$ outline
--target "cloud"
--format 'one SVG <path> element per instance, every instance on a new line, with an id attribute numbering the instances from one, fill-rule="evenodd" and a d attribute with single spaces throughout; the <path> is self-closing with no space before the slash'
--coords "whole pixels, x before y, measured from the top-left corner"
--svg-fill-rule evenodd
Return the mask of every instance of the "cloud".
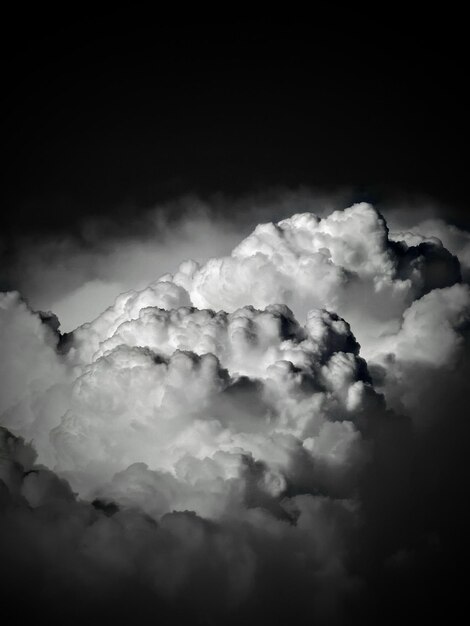
<path id="1" fill-rule="evenodd" d="M 179 619 L 184 623 L 286 623 L 295 608 L 299 623 L 363 623 L 368 615 L 379 616 L 382 602 L 390 602 L 392 590 L 406 598 L 412 583 L 406 572 L 440 571 L 453 528 L 443 511 L 425 518 L 419 510 L 430 512 L 443 484 L 433 464 L 455 488 L 465 484 L 464 473 L 449 460 L 467 434 L 459 396 L 466 387 L 470 293 L 456 255 L 465 250 L 464 235 L 457 235 L 450 253 L 433 234 L 390 233 L 384 217 L 367 203 L 322 216 L 304 213 L 258 226 L 226 256 L 183 261 L 178 268 L 135 289 L 121 293 L 110 306 L 69 334 L 61 334 L 55 314 L 35 311 L 15 292 L 2 294 L 0 302 L 2 351 L 0 456 L 1 548 L 6 567 L 3 581 L 13 596 L 24 596 L 41 606 L 63 606 L 80 596 L 79 619 L 95 614 L 108 621 L 158 614 L 163 624 Z M 94 288 L 104 297 L 110 285 L 98 282 L 79 287 L 68 299 L 89 298 Z M 452 436 L 445 428 L 446 407 L 452 408 Z M 444 452 L 436 462 L 429 455 L 436 445 Z"/>
<path id="2" fill-rule="evenodd" d="M 311 214 L 299 214 L 275 224 L 261 224 L 226 257 L 211 259 L 202 266 L 184 264 L 177 273 L 167 278 L 187 289 L 194 306 L 232 311 L 247 304 L 261 308 L 276 301 L 289 305 L 301 321 L 311 308 L 320 307 L 335 311 L 351 323 L 366 355 L 383 332 L 395 330 L 399 318 L 413 301 L 434 288 L 450 286 L 461 279 L 459 263 L 438 241 L 413 246 L 390 240 L 384 218 L 370 205 L 361 203 L 342 211 L 335 211 L 323 219 Z"/>
<path id="3" fill-rule="evenodd" d="M 310 312 L 305 326 L 300 326 L 286 306 L 272 305 L 262 312 L 248 306 L 230 314 L 185 307 L 170 310 L 149 306 L 149 299 L 141 294 L 119 302 L 92 326 L 79 329 L 71 349 L 61 357 L 64 369 L 73 373 L 69 385 L 62 383 L 69 400 L 66 412 L 50 430 L 48 439 L 37 445 L 41 459 L 54 457 L 57 470 L 69 477 L 73 487 L 85 495 L 134 463 L 145 463 L 150 469 L 164 471 L 189 482 L 201 482 L 198 497 L 186 495 L 188 485 L 176 496 L 179 507 L 187 508 L 184 498 L 191 497 L 191 507 L 208 515 L 213 505 L 212 501 L 203 509 L 211 481 L 244 481 L 247 458 L 267 465 L 262 476 L 267 491 L 279 497 L 287 488 L 292 466 L 307 474 L 310 465 L 318 464 L 316 489 L 329 482 L 338 493 L 354 474 L 354 466 L 361 462 L 361 433 L 354 421 L 365 412 L 380 409 L 383 402 L 372 387 L 365 362 L 358 356 L 359 347 L 346 322 L 323 310 Z M 106 320 L 106 329 L 118 328 L 111 338 L 101 343 L 89 362 L 84 360 Z M 137 302 L 136 319 L 116 325 L 115 310 L 128 313 Z M 168 283 L 159 283 L 165 299 L 179 290 Z M 35 432 L 28 423 L 22 428 L 17 424 L 16 431 L 30 439 Z M 224 493 L 218 493 L 217 509 L 222 507 Z M 160 290 L 149 293 L 161 304 Z"/>
<path id="4" fill-rule="evenodd" d="M 423 416 L 422 411 L 423 401 L 436 396 L 441 388 L 448 384 L 448 379 L 456 378 L 458 370 L 465 361 L 468 350 L 468 332 L 470 320 L 470 290 L 467 284 L 456 284 L 451 287 L 434 290 L 412 304 L 404 313 L 401 327 L 397 333 L 384 338 L 382 353 L 376 356 L 372 369 L 377 386 L 385 392 L 389 405 L 413 415 L 419 414 L 421 427 L 433 420 L 433 409 Z"/>
<path id="5" fill-rule="evenodd" d="M 165 624 L 171 616 L 204 624 L 204 618 L 216 621 L 229 612 L 230 624 L 244 618 L 250 623 L 255 615 L 260 617 L 266 600 L 272 605 L 268 610 L 288 611 L 282 595 L 269 601 L 273 589 L 281 590 L 292 583 L 292 576 L 300 581 L 308 574 L 320 591 L 318 599 L 304 596 L 304 588 L 294 589 L 293 600 L 308 606 L 311 615 L 337 614 L 334 600 L 353 592 L 355 585 L 341 565 L 343 547 L 356 515 L 353 503 L 320 496 L 300 495 L 283 500 L 282 515 L 274 515 L 261 508 L 248 508 L 219 522 L 208 521 L 188 511 L 166 513 L 156 521 L 135 508 L 110 506 L 96 500 L 92 504 L 78 501 L 66 483 L 47 469 L 34 465 L 31 450 L 21 441 L 1 429 L 2 477 L 2 515 L 0 519 L 4 582 L 20 596 L 36 603 L 36 610 L 48 610 L 52 619 L 64 609 L 63 599 L 81 598 L 71 619 L 97 614 L 111 621 L 147 610 L 156 611 Z M 147 494 L 153 501 L 158 491 L 152 491 L 153 481 L 141 466 L 128 468 L 126 478 L 117 477 L 116 481 L 137 482 L 141 491 L 148 484 Z M 182 597 L 186 599 L 184 608 L 179 604 Z M 41 587 L 39 594 L 36 586 L 39 579 Z M 332 584 L 336 591 L 326 592 Z"/>
<path id="6" fill-rule="evenodd" d="M 447 224 L 443 219 L 426 219 L 418 223 L 403 230 L 399 229 L 392 231 L 391 238 L 399 240 L 404 240 L 411 245 L 415 245 L 425 242 L 441 243 L 453 254 L 458 257 L 461 267 L 463 276 L 467 282 L 470 278 L 470 233 L 464 230 L 458 228 L 452 224 Z"/>

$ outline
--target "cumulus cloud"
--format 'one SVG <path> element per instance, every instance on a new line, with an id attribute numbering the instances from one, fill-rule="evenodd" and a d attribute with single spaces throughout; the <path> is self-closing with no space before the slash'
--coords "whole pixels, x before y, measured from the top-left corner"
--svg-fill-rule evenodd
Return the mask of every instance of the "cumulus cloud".
<path id="1" fill-rule="evenodd" d="M 421 476 L 431 467 L 425 448 L 442 428 L 442 384 L 452 388 L 453 432 L 465 432 L 456 396 L 467 372 L 470 290 L 462 279 L 460 253 L 465 267 L 465 235 L 449 230 L 449 248 L 423 224 L 416 230 L 390 233 L 384 216 L 365 203 L 321 216 L 306 212 L 258 226 L 226 256 L 184 261 L 173 271 L 118 296 L 110 307 L 66 335 L 53 313 L 33 311 L 15 291 L 1 295 L 2 370 L 0 419 L 2 524 L 3 551 L 12 575 L 6 582 L 19 595 L 25 581 L 41 580 L 41 599 L 83 597 L 82 617 L 91 611 L 102 616 L 158 611 L 164 624 L 177 618 L 201 624 L 287 620 L 296 606 L 299 622 L 350 623 L 377 609 L 377 598 L 388 599 L 388 584 L 398 576 L 400 593 L 408 589 L 404 571 L 421 572 L 422 563 L 441 564 L 438 548 L 449 534 L 443 519 L 406 523 L 419 496 L 426 509 L 437 492 L 422 490 Z M 446 461 L 441 464 L 446 476 L 456 478 Z M 413 466 L 414 455 L 421 460 L 417 471 Z"/>
<path id="2" fill-rule="evenodd" d="M 202 266 L 184 263 L 176 274 L 166 277 L 187 290 L 194 305 L 230 311 L 247 304 L 262 308 L 273 302 L 287 303 L 301 320 L 313 307 L 322 307 L 335 311 L 350 322 L 366 354 L 383 332 L 396 330 L 401 316 L 412 302 L 434 288 L 450 286 L 461 279 L 458 259 L 447 251 L 438 240 L 411 246 L 404 241 L 394 241 L 389 238 L 385 219 L 370 205 L 362 203 L 341 211 L 336 211 L 323 219 L 311 214 L 299 214 L 275 224 L 260 225 L 226 257 L 211 259 Z"/>

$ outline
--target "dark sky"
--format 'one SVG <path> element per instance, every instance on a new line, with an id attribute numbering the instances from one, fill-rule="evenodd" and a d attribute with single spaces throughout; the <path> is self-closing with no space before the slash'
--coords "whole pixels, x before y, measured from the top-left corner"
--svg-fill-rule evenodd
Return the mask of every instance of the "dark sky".
<path id="1" fill-rule="evenodd" d="M 115 29 L 111 26 L 36 25 L 12 25 L 10 39 L 3 44 L 2 65 L 2 131 L 6 176 L 2 191 L 5 210 L 4 231 L 10 238 L 21 232 L 73 231 L 84 216 L 95 215 L 124 219 L 132 206 L 135 212 L 184 193 L 241 195 L 275 186 L 307 185 L 324 190 L 351 189 L 352 198 L 380 202 L 396 198 L 431 198 L 447 206 L 451 220 L 467 223 L 466 177 L 467 121 L 465 45 L 462 34 L 452 26 L 391 27 L 385 18 L 347 28 L 316 20 L 304 25 L 248 25 L 194 24 Z"/>

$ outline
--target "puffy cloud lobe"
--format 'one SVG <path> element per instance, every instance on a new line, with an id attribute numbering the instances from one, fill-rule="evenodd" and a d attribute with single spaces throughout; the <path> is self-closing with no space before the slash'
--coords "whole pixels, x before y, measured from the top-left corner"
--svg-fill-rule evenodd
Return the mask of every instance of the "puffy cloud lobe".
<path id="1" fill-rule="evenodd" d="M 186 308 L 169 310 L 144 306 L 136 320 L 120 324 L 114 345 L 102 344 L 103 354 L 87 365 L 78 365 L 72 348 L 68 355 L 55 354 L 48 345 L 58 341 L 43 320 L 29 312 L 36 320 L 39 338 L 37 349 L 54 358 L 57 371 L 49 367 L 49 381 L 38 402 L 18 404 L 4 414 L 4 422 L 36 443 L 41 461 L 57 468 L 81 494 L 106 493 L 104 485 L 109 482 L 112 495 L 118 500 L 114 475 L 134 464 L 147 464 L 155 483 L 154 490 L 171 494 L 152 510 L 159 516 L 174 508 L 190 508 L 211 516 L 221 515 L 226 507 L 245 506 L 246 499 L 255 495 L 265 501 L 282 496 L 299 479 L 307 489 L 332 489 L 336 493 L 346 493 L 364 458 L 361 436 L 354 421 L 372 398 L 380 405 L 370 385 L 365 364 L 357 357 L 358 346 L 345 321 L 325 311 L 312 311 L 303 329 L 285 306 L 272 306 L 262 312 L 249 307 L 230 315 Z M 137 489 L 133 504 L 144 507 L 145 497 Z M 13 299 L 21 313 L 27 311 L 24 303 Z M 132 491 L 123 483 L 122 492 L 128 500 Z M 16 416 L 29 415 L 33 420 L 23 423 Z M 233 490 L 226 490 L 227 481 L 233 481 Z M 332 429 L 328 423 L 332 419 L 338 422 Z M 148 305 L 149 299 L 141 299 L 140 304 Z"/>
<path id="2" fill-rule="evenodd" d="M 413 415 L 420 415 L 419 422 L 422 427 L 432 421 L 433 411 L 431 407 L 423 417 L 422 411 L 439 391 L 449 385 L 449 381 L 455 378 L 462 362 L 468 353 L 468 333 L 470 318 L 470 288 L 464 284 L 457 284 L 451 287 L 434 290 L 412 304 L 404 314 L 399 332 L 384 338 L 381 352 L 375 355 L 371 367 L 376 386 L 385 392 L 389 405 Z"/>
<path id="3" fill-rule="evenodd" d="M 140 311 L 147 307 L 160 307 L 164 309 L 170 309 L 190 303 L 188 296 L 185 290 L 173 283 L 161 281 L 137 292 L 132 291 L 120 295 L 112 306 L 105 310 L 94 322 L 85 324 L 75 331 L 75 340 L 79 342 L 82 335 L 85 339 L 81 342 L 84 353 L 82 358 L 86 363 L 90 360 L 102 341 L 124 322 L 137 317 Z"/>
<path id="4" fill-rule="evenodd" d="M 401 329 L 390 341 L 394 344 L 388 349 L 401 361 L 414 361 L 427 363 L 437 368 L 454 364 L 459 351 L 464 345 L 463 331 L 470 321 L 470 288 L 466 285 L 456 285 L 443 289 L 436 289 L 411 305 L 404 314 Z"/>
<path id="5" fill-rule="evenodd" d="M 354 421 L 369 410 L 381 411 L 381 399 L 373 391 L 365 363 L 357 355 L 359 348 L 346 322 L 327 311 L 312 311 L 304 327 L 300 326 L 286 306 L 272 306 L 261 312 L 249 306 L 230 314 L 185 307 L 168 311 L 158 308 L 144 307 L 136 319 L 121 324 L 110 339 L 102 343 L 91 364 L 85 366 L 74 384 L 70 407 L 59 426 L 51 433 L 59 469 L 68 474 L 75 488 L 88 490 L 97 487 L 131 464 L 144 463 L 152 470 L 164 471 L 184 482 L 173 499 L 190 498 L 194 509 L 208 516 L 214 507 L 212 499 L 205 508 L 210 485 L 230 480 L 242 482 L 237 491 L 244 492 L 248 459 L 266 464 L 261 480 L 268 495 L 280 496 L 292 479 L 290 467 L 318 463 L 318 472 L 313 472 L 312 486 L 328 482 L 328 466 L 335 472 L 336 491 L 340 491 L 342 483 L 349 483 L 361 460 L 361 435 Z M 197 499 L 188 494 L 188 481 L 201 483 Z M 218 489 L 219 511 L 224 490 Z"/>

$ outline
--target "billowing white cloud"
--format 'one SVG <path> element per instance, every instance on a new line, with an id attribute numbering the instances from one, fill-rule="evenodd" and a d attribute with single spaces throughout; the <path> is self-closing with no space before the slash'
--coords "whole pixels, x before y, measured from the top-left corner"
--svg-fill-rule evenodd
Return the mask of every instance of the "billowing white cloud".
<path id="1" fill-rule="evenodd" d="M 91 363 L 83 368 L 73 387 L 70 408 L 59 426 L 51 434 L 58 460 L 58 469 L 72 473 L 71 482 L 79 471 L 84 481 L 95 487 L 131 464 L 141 462 L 153 470 L 157 469 L 191 482 L 219 480 L 245 479 L 247 458 L 265 465 L 264 490 L 279 497 L 287 487 L 292 466 L 318 463 L 324 480 L 328 480 L 328 465 L 335 473 L 337 490 L 341 490 L 340 468 L 347 483 L 361 457 L 361 436 L 354 423 L 356 416 L 373 408 L 380 410 L 380 397 L 376 396 L 368 378 L 366 365 L 357 355 L 359 348 L 346 322 L 323 310 L 311 311 L 305 326 L 300 326 L 286 306 L 273 305 L 262 312 L 247 306 L 230 314 L 186 307 L 169 310 L 144 306 L 136 319 L 122 323 L 109 340 L 102 342 Z M 77 334 L 78 352 L 82 356 L 81 343 L 86 341 L 86 329 Z M 192 499 L 192 507 L 200 512 L 204 497 L 199 495 L 199 508 Z M 68 355 L 73 361 L 77 357 L 73 348 Z M 219 509 L 223 494 L 219 494 Z"/>
<path id="2" fill-rule="evenodd" d="M 258 227 L 227 256 L 181 263 L 178 269 L 132 291 L 124 292 L 103 312 L 68 335 L 60 335 L 54 314 L 34 312 L 17 293 L 2 294 L 0 301 L 2 355 L 0 411 L 0 429 L 0 496 L 7 512 L 2 528 L 20 541 L 50 546 L 56 535 L 65 555 L 54 563 L 54 586 L 65 571 L 80 588 L 87 577 L 119 586 L 139 572 L 138 583 L 167 608 L 184 596 L 189 598 L 188 610 L 205 611 L 215 623 L 229 607 L 238 617 L 259 610 L 271 586 L 278 590 L 296 580 L 295 599 L 305 608 L 313 592 L 312 615 L 327 621 L 343 617 L 344 599 L 361 594 L 369 575 L 409 546 L 415 534 L 378 537 L 377 526 L 393 497 L 398 501 L 396 519 L 406 510 L 406 469 L 416 432 L 436 426 L 432 406 L 438 394 L 438 380 L 450 381 L 467 360 L 470 289 L 461 279 L 458 254 L 466 255 L 465 235 L 439 226 L 450 242 L 450 253 L 431 226 L 390 235 L 384 217 L 364 202 L 321 218 L 308 212 Z M 370 560 L 363 543 L 368 532 L 377 555 Z M 40 567 L 49 567 L 48 556 L 38 548 Z M 80 565 L 71 575 L 70 559 Z M 19 570 L 27 563 L 19 554 Z"/>
<path id="3" fill-rule="evenodd" d="M 323 219 L 311 214 L 299 214 L 275 224 L 262 224 L 226 257 L 211 259 L 203 265 L 184 263 L 176 274 L 163 277 L 183 287 L 189 292 L 192 303 L 199 308 L 221 309 L 231 311 L 248 304 L 261 308 L 276 302 L 284 303 L 291 307 L 298 319 L 303 320 L 310 309 L 320 307 L 335 311 L 350 322 L 366 356 L 369 350 L 383 333 L 397 330 L 401 315 L 414 300 L 433 288 L 453 285 L 460 277 L 459 262 L 436 240 L 424 246 L 410 247 L 404 242 L 398 243 L 389 239 L 387 226 L 383 217 L 370 205 L 363 203 L 342 211 L 336 211 Z"/>

